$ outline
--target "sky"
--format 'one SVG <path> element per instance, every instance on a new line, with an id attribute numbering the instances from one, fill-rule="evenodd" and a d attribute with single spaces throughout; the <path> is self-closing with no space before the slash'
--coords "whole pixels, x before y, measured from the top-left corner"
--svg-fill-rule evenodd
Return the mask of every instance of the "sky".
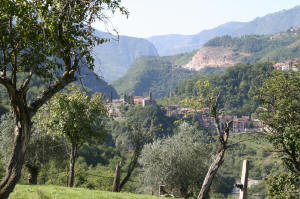
<path id="1" fill-rule="evenodd" d="M 111 23 L 105 26 L 98 22 L 94 24 L 94 27 L 103 31 L 112 31 L 114 27 L 120 35 L 124 35 L 145 38 L 152 36 L 170 34 L 184 34 L 186 35 L 195 34 L 205 29 L 210 29 L 231 21 L 238 21 L 245 22 L 253 20 L 257 17 L 261 17 L 267 14 L 280 11 L 284 9 L 290 9 L 300 4 L 300 0 L 122 0 L 122 5 L 127 8 L 130 13 L 128 18 L 120 14 L 111 15 L 110 18 Z"/>

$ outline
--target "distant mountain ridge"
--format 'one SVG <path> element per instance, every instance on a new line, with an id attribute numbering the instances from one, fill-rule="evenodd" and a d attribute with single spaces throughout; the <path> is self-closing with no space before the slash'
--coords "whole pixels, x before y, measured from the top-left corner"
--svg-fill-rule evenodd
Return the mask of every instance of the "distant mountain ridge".
<path id="1" fill-rule="evenodd" d="M 169 35 L 155 36 L 148 38 L 149 41 L 153 43 L 157 50 L 159 55 L 161 56 L 165 56 L 178 54 L 193 51 L 191 50 L 199 49 L 209 40 L 215 37 L 228 34 L 240 28 L 246 24 L 242 22 L 230 22 L 225 24 L 224 24 L 212 29 L 208 30 L 204 30 L 199 33 L 195 35 L 185 35 L 173 34 Z"/>
<path id="2" fill-rule="evenodd" d="M 208 30 L 204 30 L 197 34 L 193 35 L 166 35 L 156 36 L 148 38 L 155 46 L 158 52 L 162 56 L 169 55 L 173 55 L 181 53 L 189 52 L 193 50 L 200 49 L 203 45 L 205 43 L 211 39 L 218 36 L 230 35 L 235 37 L 240 36 L 254 34 L 262 35 L 268 34 L 266 35 L 277 33 L 289 29 L 290 27 L 299 26 L 300 24 L 300 5 L 288 10 L 284 10 L 267 15 L 263 17 L 259 17 L 249 22 L 232 22 L 226 23 L 215 28 Z"/>
<path id="3" fill-rule="evenodd" d="M 95 46 L 93 54 L 95 59 L 95 67 L 94 72 L 98 75 L 102 77 L 105 81 L 110 82 L 124 75 L 130 67 L 135 60 L 137 58 L 141 56 L 158 56 L 157 51 L 153 44 L 146 40 L 146 39 L 130 37 L 126 36 L 117 36 L 107 33 L 96 30 L 95 35 L 101 38 L 105 38 L 110 39 L 110 41 L 99 45 Z"/>
<path id="4" fill-rule="evenodd" d="M 299 26 L 300 24 L 300 6 L 296 6 L 296 7 L 287 10 L 283 10 L 274 13 L 268 14 L 262 17 L 258 17 L 251 21 L 247 23 L 242 27 L 234 31 L 229 35 L 233 36 L 239 36 L 252 34 L 263 35 L 268 35 L 280 32 L 288 29 L 291 27 Z"/>

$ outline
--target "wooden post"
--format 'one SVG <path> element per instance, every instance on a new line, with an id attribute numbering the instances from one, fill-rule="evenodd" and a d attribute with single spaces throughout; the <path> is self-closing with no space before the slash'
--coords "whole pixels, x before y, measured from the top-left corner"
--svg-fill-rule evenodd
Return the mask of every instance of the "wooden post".
<path id="1" fill-rule="evenodd" d="M 244 160 L 243 163 L 242 173 L 241 180 L 241 184 L 243 185 L 241 189 L 240 190 L 240 194 L 239 199 L 247 199 L 247 192 L 248 180 L 248 176 L 249 162 L 248 160 Z"/>
<path id="2" fill-rule="evenodd" d="M 117 164 L 114 175 L 114 179 L 113 183 L 112 192 L 120 192 L 120 176 L 121 172 L 122 162 L 118 163 L 120 164 Z"/>

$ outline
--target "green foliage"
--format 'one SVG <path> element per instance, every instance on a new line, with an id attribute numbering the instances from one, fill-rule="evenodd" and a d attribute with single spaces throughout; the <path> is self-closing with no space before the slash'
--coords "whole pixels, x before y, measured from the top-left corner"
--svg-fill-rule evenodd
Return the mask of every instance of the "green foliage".
<path id="1" fill-rule="evenodd" d="M 153 138 L 164 137 L 164 136 L 172 134 L 172 131 L 174 127 L 173 120 L 174 122 L 174 118 L 166 116 L 166 111 L 161 108 L 160 106 L 156 105 L 149 105 L 151 106 L 146 106 L 144 107 L 140 106 L 136 106 L 130 107 L 128 111 L 125 112 L 125 116 L 128 122 L 130 123 L 137 124 L 141 124 L 142 127 L 148 129 L 150 128 L 152 123 L 153 123 L 154 127 L 152 130 L 152 134 Z"/>
<path id="2" fill-rule="evenodd" d="M 102 141 L 106 134 L 104 121 L 108 117 L 107 112 L 103 98 L 101 93 L 95 94 L 91 97 L 85 92 L 84 92 L 78 87 L 74 86 L 69 88 L 69 93 L 67 92 L 58 93 L 45 107 L 45 112 L 37 116 L 38 126 L 40 128 L 44 128 L 46 127 L 48 131 L 55 132 L 60 135 L 64 136 L 69 142 L 78 146 L 82 146 L 85 142 L 90 141 Z"/>
<path id="3" fill-rule="evenodd" d="M 207 153 L 209 151 L 209 146 L 200 142 L 199 133 L 185 123 L 180 128 L 179 133 L 171 137 L 156 140 L 152 144 L 146 145 L 143 150 L 140 162 L 142 164 L 143 170 L 141 176 L 141 180 L 145 187 L 150 187 L 154 190 L 157 190 L 159 184 L 163 184 L 166 185 L 165 189 L 170 192 L 172 190 L 174 191 L 182 197 L 194 196 L 199 190 L 203 181 L 210 157 L 211 154 Z"/>
<path id="4" fill-rule="evenodd" d="M 0 178 L 3 178 L 5 174 L 5 166 L 1 157 L 0 155 Z"/>
<path id="5" fill-rule="evenodd" d="M 287 73 L 276 71 L 272 75 L 263 85 L 263 87 L 259 90 L 258 99 L 262 101 L 262 106 L 258 110 L 259 117 L 265 126 L 269 141 L 282 156 L 281 159 L 287 168 L 292 172 L 299 175 L 300 173 L 300 124 L 300 89 L 299 85 L 300 81 L 300 73 Z"/>
<path id="6" fill-rule="evenodd" d="M 116 193 L 104 191 L 84 189 L 85 188 L 69 188 L 56 186 L 42 185 L 37 186 L 21 185 L 17 185 L 15 190 L 8 199 L 42 199 L 40 198 L 47 199 L 53 198 L 68 199 L 100 199 L 98 198 L 105 199 L 133 199 L 131 198 L 140 199 L 158 199 L 158 197 L 147 195 L 136 194 L 121 192 L 123 193 Z"/>
<path id="7" fill-rule="evenodd" d="M 300 182 L 299 175 L 292 174 L 290 173 L 286 174 L 286 173 L 278 176 L 270 175 L 266 180 L 268 188 L 268 197 L 276 199 L 297 199 L 299 198 L 300 190 Z"/>

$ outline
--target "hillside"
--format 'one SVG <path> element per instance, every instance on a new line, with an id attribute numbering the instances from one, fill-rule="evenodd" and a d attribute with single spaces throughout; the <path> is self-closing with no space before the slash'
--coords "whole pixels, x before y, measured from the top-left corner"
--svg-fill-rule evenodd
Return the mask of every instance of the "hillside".
<path id="1" fill-rule="evenodd" d="M 238 38 L 229 36 L 217 37 L 209 41 L 205 45 L 205 47 L 215 47 L 231 49 L 233 51 L 240 54 L 242 56 L 237 60 L 240 62 L 248 62 L 271 61 L 284 61 L 288 59 L 296 58 L 300 58 L 300 26 L 297 27 L 288 29 L 288 30 L 269 36 L 249 35 Z M 245 54 L 241 54 L 241 52 L 246 53 L 247 57 Z"/>
<path id="2" fill-rule="evenodd" d="M 135 60 L 137 58 L 141 56 L 157 56 L 158 54 L 153 44 L 148 41 L 144 39 L 124 36 L 120 36 L 118 37 L 104 32 L 96 31 L 95 34 L 101 38 L 106 38 L 111 40 L 109 42 L 95 46 L 93 54 L 95 59 L 95 73 L 104 78 L 105 81 L 110 82 L 124 75 Z"/>
<path id="3" fill-rule="evenodd" d="M 43 185 L 38 185 L 34 186 L 26 185 L 17 185 L 14 191 L 10 196 L 9 199 L 42 199 L 58 198 L 61 199 L 97 199 L 101 198 L 102 199 L 130 199 L 134 198 L 137 199 L 157 199 L 158 197 L 151 196 L 138 194 L 126 193 L 116 193 L 105 191 L 99 191 L 81 188 L 71 188 L 63 187 L 48 185 L 49 186 Z"/>
<path id="4" fill-rule="evenodd" d="M 296 27 L 283 32 L 268 36 L 258 35 L 248 35 L 240 38 L 228 36 L 217 37 L 207 42 L 200 50 L 189 53 L 172 56 L 158 57 L 140 57 L 123 77 L 111 83 L 120 95 L 127 93 L 132 93 L 135 95 L 147 95 L 151 88 L 155 97 L 161 97 L 166 96 L 181 82 L 185 79 L 189 79 L 200 72 L 201 74 L 224 71 L 227 67 L 232 66 L 238 63 L 245 63 L 264 62 L 268 61 L 279 62 L 294 59 L 300 57 L 300 27 Z"/>
<path id="5" fill-rule="evenodd" d="M 230 22 L 209 30 L 204 30 L 197 34 L 193 35 L 164 35 L 148 38 L 155 46 L 157 50 L 160 55 L 172 55 L 180 53 L 189 52 L 196 49 L 200 49 L 203 45 L 205 43 L 211 39 L 218 36 L 230 35 L 235 37 L 240 36 L 253 34 L 262 35 L 267 35 L 277 33 L 286 30 L 291 27 L 300 26 L 300 5 L 291 9 L 273 13 L 262 17 L 259 17 L 249 22 Z"/>
<path id="6" fill-rule="evenodd" d="M 154 98 L 162 97 L 168 95 L 170 91 L 174 89 L 176 85 L 186 79 L 193 77 L 197 72 L 184 69 L 178 67 L 187 63 L 193 56 L 195 52 L 192 53 L 182 54 L 174 56 L 160 57 L 144 57 L 138 58 L 132 66 L 128 71 L 125 76 L 113 82 L 112 81 L 112 86 L 116 89 L 119 95 L 128 94 L 132 93 L 139 96 L 147 96 L 151 88 Z M 206 70 L 202 72 L 210 73 L 210 70 Z"/>
<path id="7" fill-rule="evenodd" d="M 92 71 L 87 68 L 88 67 L 82 67 L 80 73 L 81 81 L 79 80 L 76 82 L 80 84 L 82 83 L 82 85 L 90 89 L 95 92 L 102 92 L 107 98 L 111 93 L 113 98 L 117 98 L 119 97 L 115 89 L 100 77 Z"/>

